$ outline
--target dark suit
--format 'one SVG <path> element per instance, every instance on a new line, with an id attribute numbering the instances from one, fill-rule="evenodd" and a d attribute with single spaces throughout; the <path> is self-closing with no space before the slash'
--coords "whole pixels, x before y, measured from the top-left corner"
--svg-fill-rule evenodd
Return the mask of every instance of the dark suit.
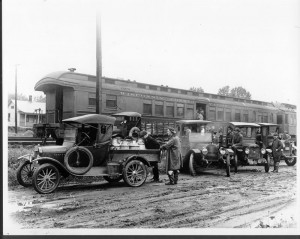
<path id="1" fill-rule="evenodd" d="M 144 142 L 146 149 L 158 149 L 160 148 L 160 144 L 153 138 L 149 135 L 145 138 L 144 137 Z M 155 181 L 159 181 L 159 176 L 158 163 L 154 163 L 156 164 L 153 164 L 153 178 Z"/>

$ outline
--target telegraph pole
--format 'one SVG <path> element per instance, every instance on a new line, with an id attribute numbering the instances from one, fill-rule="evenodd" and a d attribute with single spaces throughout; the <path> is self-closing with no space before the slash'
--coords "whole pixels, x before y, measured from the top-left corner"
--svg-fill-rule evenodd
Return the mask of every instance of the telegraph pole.
<path id="1" fill-rule="evenodd" d="M 17 68 L 19 64 L 16 64 L 15 67 L 15 131 L 16 135 L 18 131 L 17 128 Z"/>
<path id="2" fill-rule="evenodd" d="M 98 9 L 96 17 L 96 70 L 97 68 L 96 77 L 96 114 L 101 114 L 102 110 L 102 65 L 101 38 L 101 19 L 100 12 Z"/>

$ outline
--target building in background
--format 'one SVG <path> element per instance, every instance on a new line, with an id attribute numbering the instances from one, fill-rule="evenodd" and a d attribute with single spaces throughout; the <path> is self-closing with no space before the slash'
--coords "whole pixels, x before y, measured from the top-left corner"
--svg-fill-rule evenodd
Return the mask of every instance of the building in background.
<path id="1" fill-rule="evenodd" d="M 45 115 L 46 103 L 32 101 L 32 96 L 29 96 L 29 100 L 28 101 L 20 100 L 17 101 L 17 126 L 22 128 L 23 127 L 32 127 L 34 123 L 35 124 L 38 123 L 42 123 L 45 117 Z M 15 126 L 15 100 L 10 100 L 9 104 L 8 105 L 8 126 Z"/>

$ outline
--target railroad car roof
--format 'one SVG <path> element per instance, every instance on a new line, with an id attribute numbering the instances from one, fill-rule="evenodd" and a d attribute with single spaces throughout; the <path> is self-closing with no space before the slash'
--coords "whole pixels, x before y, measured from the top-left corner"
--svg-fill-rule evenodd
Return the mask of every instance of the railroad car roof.
<path id="1" fill-rule="evenodd" d="M 211 121 L 201 120 L 178 120 L 180 121 L 176 121 L 176 123 L 191 124 L 199 123 L 206 124 L 211 123 Z"/>
<path id="2" fill-rule="evenodd" d="M 251 127 L 260 127 L 260 125 L 255 123 L 241 122 L 230 122 L 231 125 L 232 123 L 232 125 L 237 127 L 241 127 L 245 126 L 246 127 L 250 126 Z"/>
<path id="3" fill-rule="evenodd" d="M 79 116 L 63 120 L 64 123 L 72 123 L 89 124 L 114 124 L 114 123 L 116 119 L 115 117 L 105 116 L 107 115 L 93 114 L 89 114 L 87 115 Z"/>
<path id="4" fill-rule="evenodd" d="M 136 112 L 122 112 L 118 113 L 112 114 L 112 116 L 122 116 L 137 117 L 141 117 L 141 114 Z"/>
<path id="5" fill-rule="evenodd" d="M 278 126 L 278 124 L 268 123 L 257 123 L 261 126 Z"/>

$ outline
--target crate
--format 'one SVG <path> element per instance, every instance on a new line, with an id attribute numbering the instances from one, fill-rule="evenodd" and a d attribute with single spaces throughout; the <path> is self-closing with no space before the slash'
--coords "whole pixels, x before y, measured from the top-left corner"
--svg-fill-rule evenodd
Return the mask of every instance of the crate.
<path id="1" fill-rule="evenodd" d="M 108 172 L 109 175 L 114 174 L 118 174 L 120 170 L 120 164 L 118 163 L 111 162 L 107 164 L 107 168 Z"/>

